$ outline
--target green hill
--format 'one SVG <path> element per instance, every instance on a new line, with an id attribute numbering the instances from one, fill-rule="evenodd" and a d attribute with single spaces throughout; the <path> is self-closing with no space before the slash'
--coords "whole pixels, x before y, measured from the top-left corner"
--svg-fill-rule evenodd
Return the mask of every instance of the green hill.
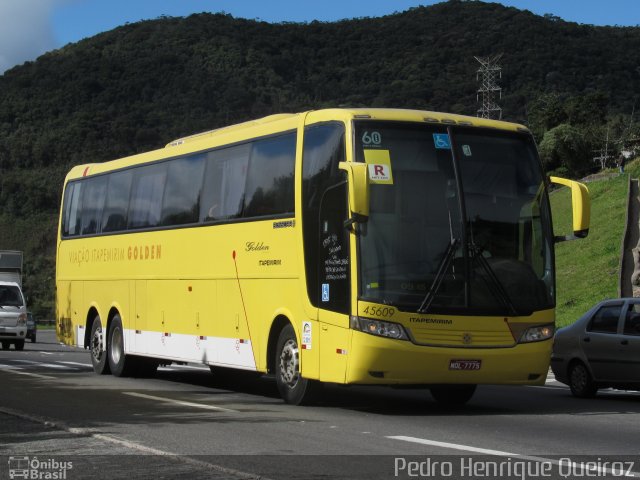
<path id="1" fill-rule="evenodd" d="M 589 236 L 585 239 L 556 244 L 557 288 L 557 326 L 564 326 L 571 324 L 596 303 L 607 298 L 617 298 L 621 246 L 625 223 L 628 188 L 628 175 L 624 175 L 587 183 L 591 199 L 591 222 Z M 564 234 L 571 231 L 571 202 L 569 189 L 564 188 L 551 194 L 551 199 L 554 228 L 557 234 Z"/>
<path id="2" fill-rule="evenodd" d="M 201 14 L 183 18 L 163 18 L 126 25 L 46 54 L 35 61 L 13 68 L 0 77 L 0 247 L 25 250 L 26 284 L 37 316 L 52 316 L 55 230 L 62 180 L 70 165 L 106 160 L 163 146 L 170 139 L 277 112 L 301 111 L 330 106 L 358 106 L 405 107 L 476 114 L 476 57 L 502 53 L 504 118 L 530 124 L 537 134 L 564 123 L 581 126 L 631 111 L 640 93 L 640 28 L 597 27 L 572 23 L 490 3 L 453 0 L 429 7 L 421 7 L 379 18 L 362 18 L 331 23 L 271 24 L 219 14 Z M 545 151 L 561 165 L 563 135 L 547 143 Z M 598 136 L 582 126 L 583 137 L 580 144 L 586 153 Z"/>

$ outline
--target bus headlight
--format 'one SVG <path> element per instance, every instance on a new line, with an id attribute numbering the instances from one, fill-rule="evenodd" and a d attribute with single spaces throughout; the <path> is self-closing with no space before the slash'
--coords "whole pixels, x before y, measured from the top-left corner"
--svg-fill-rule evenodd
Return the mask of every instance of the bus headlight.
<path id="1" fill-rule="evenodd" d="M 350 326 L 352 329 L 378 336 L 402 340 L 407 340 L 409 339 L 403 326 L 397 323 L 375 320 L 355 316 L 351 316 Z"/>
<path id="2" fill-rule="evenodd" d="M 520 343 L 527 343 L 541 341 L 546 340 L 553 337 L 555 330 L 554 323 L 545 325 L 528 328 L 524 333 L 520 339 Z"/>
<path id="3" fill-rule="evenodd" d="M 17 325 L 20 326 L 26 326 L 27 320 L 27 316 L 25 313 L 21 313 L 18 317 Z"/>

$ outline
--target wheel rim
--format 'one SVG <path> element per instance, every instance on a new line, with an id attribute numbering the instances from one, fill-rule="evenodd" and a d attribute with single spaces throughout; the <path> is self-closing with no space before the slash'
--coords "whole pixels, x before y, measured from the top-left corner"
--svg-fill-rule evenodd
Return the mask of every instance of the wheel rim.
<path id="1" fill-rule="evenodd" d="M 577 366 L 573 368 L 572 375 L 572 384 L 577 391 L 581 391 L 585 389 L 588 381 L 587 374 L 586 370 L 581 365 L 577 365 Z"/>
<path id="2" fill-rule="evenodd" d="M 103 352 L 104 352 L 103 347 L 104 343 L 102 327 L 100 325 L 94 332 L 92 339 L 91 346 L 92 357 L 97 364 L 102 360 Z"/>
<path id="3" fill-rule="evenodd" d="M 119 364 L 121 355 L 123 350 L 123 338 L 121 329 L 117 326 L 113 331 L 110 344 L 110 351 L 112 360 L 115 365 Z"/>
<path id="4" fill-rule="evenodd" d="M 299 354 L 297 345 L 294 339 L 287 340 L 282 349 L 280 357 L 280 375 L 283 381 L 289 388 L 293 388 L 297 384 L 299 377 Z"/>

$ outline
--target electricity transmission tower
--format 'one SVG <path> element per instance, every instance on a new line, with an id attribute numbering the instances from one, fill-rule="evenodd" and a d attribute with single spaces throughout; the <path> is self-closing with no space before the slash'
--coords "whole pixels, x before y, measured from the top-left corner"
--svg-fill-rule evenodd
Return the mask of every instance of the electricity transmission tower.
<path id="1" fill-rule="evenodd" d="M 480 101 L 480 96 L 482 99 L 482 105 L 478 112 L 478 117 L 490 119 L 502 119 L 502 110 L 496 101 L 496 94 L 501 100 L 501 88 L 496 81 L 501 78 L 501 67 L 498 63 L 503 54 L 499 54 L 494 56 L 484 57 L 473 56 L 482 65 L 477 71 L 477 80 L 481 80 L 481 85 L 477 92 L 477 101 Z"/>

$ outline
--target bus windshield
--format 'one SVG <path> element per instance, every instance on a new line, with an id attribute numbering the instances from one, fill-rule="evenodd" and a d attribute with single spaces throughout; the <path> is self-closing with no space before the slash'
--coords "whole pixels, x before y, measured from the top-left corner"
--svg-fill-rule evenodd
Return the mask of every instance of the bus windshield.
<path id="1" fill-rule="evenodd" d="M 548 201 L 542 170 L 531 137 L 527 134 L 470 128 L 423 125 L 395 122 L 362 121 L 356 124 L 356 160 L 368 163 L 371 187 L 369 220 L 359 237 L 359 293 L 362 300 L 392 305 L 402 310 L 435 313 L 468 313 L 494 315 L 525 315 L 554 306 L 553 244 Z"/>

